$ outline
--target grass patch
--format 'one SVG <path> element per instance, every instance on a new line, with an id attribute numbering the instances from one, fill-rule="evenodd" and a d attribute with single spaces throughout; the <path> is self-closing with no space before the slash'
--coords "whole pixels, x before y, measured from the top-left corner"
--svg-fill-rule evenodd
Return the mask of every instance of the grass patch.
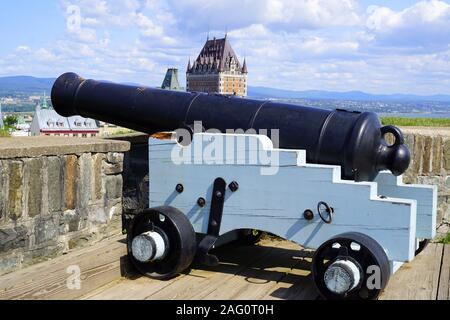
<path id="1" fill-rule="evenodd" d="M 450 244 L 450 233 L 449 233 L 441 239 L 440 240 L 439 242 L 445 244 Z"/>
<path id="2" fill-rule="evenodd" d="M 383 125 L 407 126 L 414 126 L 435 127 L 450 127 L 450 118 L 414 118 L 392 117 L 382 117 L 381 120 Z"/>

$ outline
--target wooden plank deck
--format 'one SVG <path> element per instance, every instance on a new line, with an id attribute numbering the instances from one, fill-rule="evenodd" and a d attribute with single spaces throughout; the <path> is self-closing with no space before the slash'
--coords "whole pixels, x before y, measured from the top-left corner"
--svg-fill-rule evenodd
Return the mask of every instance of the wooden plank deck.
<path id="1" fill-rule="evenodd" d="M 0 299 L 189 299 L 242 299 L 247 300 L 290 299 L 318 299 L 318 294 L 310 277 L 310 265 L 313 252 L 302 249 L 294 243 L 277 239 L 264 239 L 256 246 L 242 246 L 230 245 L 216 250 L 222 264 L 216 267 L 207 267 L 194 265 L 191 271 L 169 281 L 155 281 L 138 275 L 130 267 L 126 257 L 126 247 L 123 236 L 117 236 L 104 241 L 94 246 L 73 252 L 59 258 L 0 277 Z M 407 299 L 450 300 L 450 247 L 439 244 L 430 244 L 412 263 L 406 264 L 392 277 L 381 299 Z M 68 290 L 67 285 L 68 274 L 67 267 L 78 265 L 81 271 L 81 288 L 77 290 Z"/>

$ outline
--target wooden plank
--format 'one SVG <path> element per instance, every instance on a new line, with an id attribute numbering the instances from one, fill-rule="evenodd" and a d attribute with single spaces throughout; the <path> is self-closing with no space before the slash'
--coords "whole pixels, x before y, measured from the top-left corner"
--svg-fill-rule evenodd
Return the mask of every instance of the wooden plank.
<path id="1" fill-rule="evenodd" d="M 91 247 L 73 252 L 61 257 L 0 277 L 0 299 L 73 299 L 87 293 L 100 286 L 104 285 L 120 278 L 122 273 L 121 268 L 125 263 L 123 258 L 126 254 L 126 245 L 123 241 L 124 236 L 120 235 L 103 241 L 96 245 Z M 80 269 L 81 288 L 78 290 L 70 290 L 67 286 L 68 277 L 71 275 L 68 271 L 68 267 L 77 265 Z"/>
<path id="2" fill-rule="evenodd" d="M 190 273 L 182 279 L 173 283 L 169 286 L 149 297 L 149 299 L 202 299 L 212 291 L 222 286 L 231 279 L 239 272 L 247 268 L 250 264 L 267 255 L 278 245 L 280 245 L 281 241 L 271 242 L 262 241 L 262 245 L 250 246 L 226 246 L 219 248 L 216 253 L 221 262 L 219 266 L 215 267 L 194 266 Z M 270 242 L 270 246 L 266 245 Z"/>
<path id="3" fill-rule="evenodd" d="M 105 286 L 87 294 L 81 299 L 110 299 L 117 300 L 136 299 L 140 300 L 151 299 L 155 300 L 160 299 L 188 299 L 202 288 L 206 286 L 215 286 L 215 281 L 209 278 L 213 278 L 217 280 L 223 278 L 225 273 L 233 273 L 234 269 L 243 268 L 239 265 L 230 263 L 223 263 L 217 268 L 192 269 L 181 275 L 168 281 L 162 281 L 154 280 L 144 277 L 140 277 L 136 279 L 123 279 L 114 283 Z M 249 252 L 250 247 L 243 247 L 230 250 L 230 246 L 226 246 L 216 250 L 219 257 L 228 261 L 233 256 L 244 260 L 240 262 L 245 264 L 245 259 L 254 259 L 258 256 L 252 256 Z M 218 268 L 223 273 L 217 273 Z"/>
<path id="4" fill-rule="evenodd" d="M 382 300 L 435 300 L 437 295 L 441 265 L 443 246 L 442 244 L 431 244 L 410 263 L 405 263 L 391 278 L 384 292 L 380 298 Z"/>
<path id="5" fill-rule="evenodd" d="M 444 247 L 440 275 L 438 292 L 438 296 L 437 299 L 440 300 L 450 300 L 450 245 L 445 245 Z"/>
<path id="6" fill-rule="evenodd" d="M 153 280 L 143 276 L 136 277 L 135 279 L 130 279 L 124 278 L 97 289 L 81 297 L 82 300 L 144 300 L 149 298 L 150 296 L 168 286 L 174 282 L 186 276 L 181 274 L 180 276 L 166 281 Z"/>
<path id="7" fill-rule="evenodd" d="M 315 300 L 320 296 L 316 289 L 311 274 L 311 263 L 314 252 L 309 250 L 302 250 L 299 258 L 297 262 L 287 275 L 286 275 L 279 281 L 277 283 L 268 294 L 261 299 L 276 300 Z"/>
<path id="8" fill-rule="evenodd" d="M 204 299 L 222 299 L 226 300 L 245 299 L 257 300 L 261 299 L 272 291 L 278 281 L 282 279 L 284 275 L 289 272 L 296 263 L 295 259 L 300 251 L 300 247 L 296 244 L 288 241 L 283 241 L 281 246 L 272 249 L 270 253 L 261 259 L 256 261 L 227 281 L 222 285 L 215 288 L 216 289 L 204 297 Z"/>

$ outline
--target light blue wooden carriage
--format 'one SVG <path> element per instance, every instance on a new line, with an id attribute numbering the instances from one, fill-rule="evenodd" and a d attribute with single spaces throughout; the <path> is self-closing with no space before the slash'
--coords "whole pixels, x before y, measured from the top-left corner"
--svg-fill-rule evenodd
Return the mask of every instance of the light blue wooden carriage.
<path id="1" fill-rule="evenodd" d="M 381 172 L 374 182 L 356 182 L 341 179 L 341 168 L 337 166 L 306 163 L 305 150 L 288 150 L 274 149 L 270 139 L 262 135 L 242 135 L 206 133 L 194 134 L 192 144 L 183 147 L 174 140 L 162 140 L 151 138 L 149 142 L 150 188 L 150 207 L 170 206 L 176 208 L 185 214 L 197 234 L 207 234 L 214 180 L 219 177 L 227 182 L 238 181 L 239 188 L 235 193 L 227 189 L 225 193 L 220 233 L 228 238 L 238 237 L 237 229 L 254 229 L 266 231 L 315 250 L 332 238 L 349 232 L 366 235 L 375 241 L 384 251 L 389 262 L 390 272 L 394 273 L 402 263 L 413 260 L 419 241 L 435 237 L 437 188 L 433 186 L 402 184 L 402 176 L 396 177 L 389 172 Z M 332 208 L 332 223 L 324 223 L 317 211 L 319 202 L 324 202 Z M 311 220 L 305 219 L 304 210 L 310 210 L 315 214 Z M 202 208 L 196 201 L 201 197 L 207 202 Z M 280 159 L 274 166 L 266 160 Z M 176 185 L 183 185 L 183 192 L 176 191 Z"/>

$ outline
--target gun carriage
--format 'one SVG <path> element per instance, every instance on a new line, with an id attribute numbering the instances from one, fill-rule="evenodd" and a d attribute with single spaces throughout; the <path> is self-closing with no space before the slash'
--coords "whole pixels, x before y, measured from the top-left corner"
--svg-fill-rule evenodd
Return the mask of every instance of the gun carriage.
<path id="1" fill-rule="evenodd" d="M 435 236 L 437 189 L 433 186 L 403 184 L 401 176 L 409 166 L 410 154 L 400 130 L 392 126 L 382 126 L 375 113 L 318 109 L 274 102 L 199 93 L 178 92 L 84 79 L 73 73 L 67 73 L 58 78 L 51 91 L 54 109 L 63 116 L 81 115 L 150 134 L 170 131 L 170 135 L 155 135 L 149 139 L 150 208 L 137 215 L 131 224 L 127 236 L 129 257 L 138 270 L 149 277 L 162 280 L 170 278 L 189 268 L 194 260 L 209 265 L 218 265 L 218 258 L 210 252 L 215 246 L 237 239 L 256 241 L 260 233 L 252 230 L 265 231 L 316 250 L 312 263 L 313 279 L 321 295 L 328 299 L 376 299 L 382 291 L 390 278 L 403 262 L 411 261 L 427 241 Z M 393 144 L 386 141 L 386 134 L 393 134 Z"/>

